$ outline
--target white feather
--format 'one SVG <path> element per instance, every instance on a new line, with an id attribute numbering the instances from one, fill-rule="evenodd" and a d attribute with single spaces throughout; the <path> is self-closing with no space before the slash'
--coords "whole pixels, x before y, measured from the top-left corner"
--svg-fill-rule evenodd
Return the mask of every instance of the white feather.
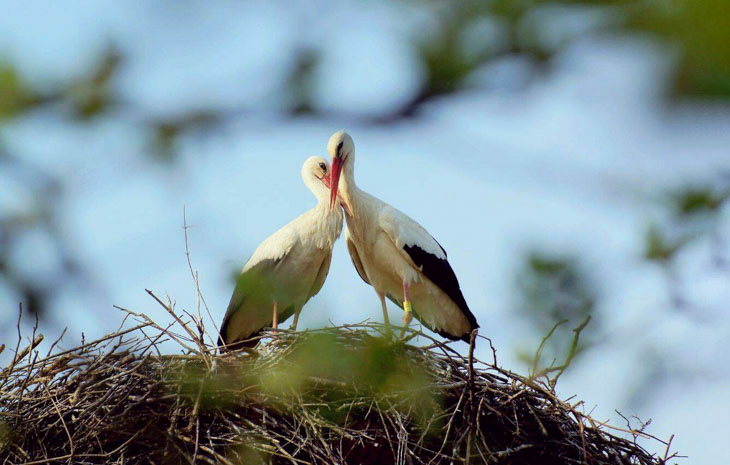
<path id="1" fill-rule="evenodd" d="M 400 303 L 404 301 L 404 286 L 408 287 L 414 314 L 428 327 L 454 338 L 465 338 L 478 326 L 466 304 L 450 267 L 446 261 L 446 253 L 438 243 L 422 226 L 402 212 L 358 188 L 354 176 L 355 145 L 347 132 L 341 131 L 334 134 L 328 142 L 328 151 L 332 157 L 342 163 L 342 174 L 338 191 L 346 211 L 347 231 L 347 244 L 353 263 L 361 277 L 374 288 L 382 300 L 386 296 Z M 415 263 L 413 257 L 431 266 L 429 276 L 424 271 L 424 265 Z M 435 284 L 428 276 L 440 281 Z"/>
<path id="2" fill-rule="evenodd" d="M 256 249 L 243 268 L 221 327 L 221 338 L 227 344 L 250 338 L 263 328 L 272 324 L 274 301 L 277 305 L 280 323 L 299 311 L 306 302 L 320 290 L 328 271 L 333 247 L 342 230 L 343 215 L 341 209 L 329 209 L 329 190 L 322 181 L 330 174 L 327 161 L 320 157 L 310 157 L 302 166 L 302 179 L 317 198 L 318 204 L 290 222 L 263 241 Z"/>

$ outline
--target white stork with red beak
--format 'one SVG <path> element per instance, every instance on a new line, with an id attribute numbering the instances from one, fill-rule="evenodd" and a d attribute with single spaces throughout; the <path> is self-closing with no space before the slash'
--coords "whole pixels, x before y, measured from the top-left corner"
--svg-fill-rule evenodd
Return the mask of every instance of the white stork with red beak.
<path id="1" fill-rule="evenodd" d="M 456 276 L 447 260 L 446 252 L 434 238 L 418 223 L 403 213 L 384 202 L 358 188 L 354 180 L 355 150 L 353 140 L 345 131 L 338 131 L 330 137 L 327 148 L 332 160 L 330 191 L 330 208 L 339 209 L 338 198 L 344 208 L 347 225 L 346 242 L 354 265 L 360 277 L 374 288 L 380 300 L 385 322 L 389 326 L 385 297 L 387 297 L 404 310 L 403 324 L 406 328 L 414 316 L 428 328 L 449 339 L 468 341 L 473 330 L 479 327 L 463 296 Z"/>
<path id="2" fill-rule="evenodd" d="M 238 347 L 255 345 L 256 341 L 246 341 L 256 336 L 265 326 L 274 328 L 294 314 L 292 329 L 296 329 L 300 311 L 309 299 L 319 292 L 325 281 L 330 267 L 333 245 L 341 233 L 343 218 L 341 208 L 331 209 L 328 204 L 330 175 L 328 162 L 322 157 L 313 156 L 306 160 L 301 169 L 302 179 L 318 200 L 317 205 L 278 230 L 259 245 L 245 265 L 239 277 L 220 329 L 219 345 L 221 351 L 231 350 Z"/>

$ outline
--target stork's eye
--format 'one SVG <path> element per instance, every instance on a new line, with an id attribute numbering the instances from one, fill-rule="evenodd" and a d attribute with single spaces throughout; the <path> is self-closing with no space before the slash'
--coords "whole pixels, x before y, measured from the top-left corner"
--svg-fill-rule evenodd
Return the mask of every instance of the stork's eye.
<path id="1" fill-rule="evenodd" d="M 327 171 L 326 165 L 323 163 L 319 163 L 319 167 L 325 172 Z"/>

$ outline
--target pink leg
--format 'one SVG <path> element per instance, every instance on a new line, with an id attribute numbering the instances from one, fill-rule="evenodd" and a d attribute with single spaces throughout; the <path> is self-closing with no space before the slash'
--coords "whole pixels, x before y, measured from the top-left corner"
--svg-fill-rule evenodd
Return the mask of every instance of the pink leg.
<path id="1" fill-rule="evenodd" d="M 294 318 L 291 328 L 294 331 L 296 331 L 297 326 L 299 317 L 301 311 L 301 307 L 295 311 Z"/>
<path id="2" fill-rule="evenodd" d="M 390 325 L 385 298 L 385 294 L 378 292 L 378 296 L 380 300 L 382 309 L 383 317 L 384 322 L 385 326 L 389 328 Z"/>
<path id="3" fill-rule="evenodd" d="M 273 306 L 272 327 L 275 331 L 278 327 L 278 318 L 277 303 L 278 302 L 274 301 Z"/>
<path id="4" fill-rule="evenodd" d="M 386 334 L 389 339 L 392 333 L 391 332 L 391 328 L 387 310 L 387 307 L 385 299 L 385 294 L 378 292 L 378 296 L 380 300 L 382 309 L 384 323 L 386 330 Z"/>

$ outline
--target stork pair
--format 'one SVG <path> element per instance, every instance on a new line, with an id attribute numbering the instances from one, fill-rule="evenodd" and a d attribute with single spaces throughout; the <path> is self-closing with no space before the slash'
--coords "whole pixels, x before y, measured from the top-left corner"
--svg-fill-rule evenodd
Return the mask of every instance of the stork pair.
<path id="1" fill-rule="evenodd" d="M 353 263 L 360 277 L 375 289 L 380 301 L 385 324 L 389 327 L 386 297 L 404 310 L 403 324 L 406 328 L 414 317 L 431 330 L 449 339 L 468 341 L 471 333 L 478 325 L 464 298 L 455 274 L 448 262 L 445 250 L 424 228 L 405 214 L 358 188 L 354 178 L 355 149 L 352 138 L 343 130 L 331 135 L 327 147 L 332 160 L 331 167 L 323 157 L 311 157 L 305 161 L 301 172 L 304 182 L 318 200 L 318 204 L 279 230 L 260 244 L 244 267 L 239 277 L 220 330 L 219 344 L 223 350 L 257 343 L 254 337 L 265 327 L 274 327 L 294 314 L 292 328 L 296 329 L 300 311 L 309 299 L 318 293 L 324 283 L 330 266 L 332 249 L 342 230 L 343 211 L 347 223 L 346 242 Z"/>

